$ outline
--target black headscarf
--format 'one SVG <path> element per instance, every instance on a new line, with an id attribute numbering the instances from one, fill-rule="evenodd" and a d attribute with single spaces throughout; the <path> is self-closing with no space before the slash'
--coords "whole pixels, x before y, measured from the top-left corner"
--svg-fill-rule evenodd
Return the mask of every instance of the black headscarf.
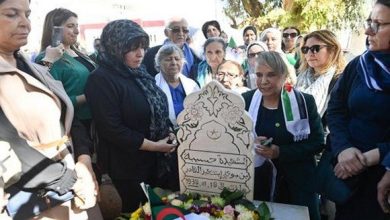
<path id="1" fill-rule="evenodd" d="M 142 66 L 138 68 L 130 68 L 125 64 L 124 59 L 125 54 L 130 51 L 135 42 L 135 39 L 139 39 L 140 37 L 145 38 L 147 43 L 149 42 L 148 34 L 136 23 L 130 20 L 124 19 L 122 20 L 116 20 L 109 23 L 104 27 L 101 37 L 101 46 L 99 50 L 98 63 L 115 69 L 119 73 L 123 73 L 128 74 L 135 79 L 136 83 L 143 91 L 149 104 L 151 112 L 150 137 L 151 141 L 156 141 L 166 137 L 169 132 L 170 123 L 168 115 L 168 105 L 167 98 L 164 92 L 156 85 L 155 80 L 151 75 L 147 73 L 145 68 Z"/>

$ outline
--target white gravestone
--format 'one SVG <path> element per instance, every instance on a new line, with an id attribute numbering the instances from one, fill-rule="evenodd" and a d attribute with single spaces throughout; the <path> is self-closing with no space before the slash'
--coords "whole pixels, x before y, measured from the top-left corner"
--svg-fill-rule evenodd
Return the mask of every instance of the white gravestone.
<path id="1" fill-rule="evenodd" d="M 243 98 L 239 95 L 226 89 L 218 81 L 212 81 L 200 91 L 188 95 L 184 101 L 184 109 L 179 115 L 177 119 L 179 127 L 177 138 L 180 144 L 178 151 L 178 155 L 180 186 L 181 192 L 196 192 L 207 195 L 218 195 L 225 186 L 230 190 L 239 190 L 244 191 L 247 199 L 252 200 L 253 196 L 254 173 L 253 154 L 253 136 L 252 134 L 253 124 L 248 114 L 245 110 L 245 104 Z"/>

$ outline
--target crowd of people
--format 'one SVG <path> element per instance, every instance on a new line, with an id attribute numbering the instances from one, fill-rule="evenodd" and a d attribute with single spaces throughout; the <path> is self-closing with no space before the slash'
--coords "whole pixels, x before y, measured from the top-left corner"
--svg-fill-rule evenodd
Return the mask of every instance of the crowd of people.
<path id="1" fill-rule="evenodd" d="M 149 35 L 135 22 L 125 19 L 111 21 L 104 27 L 100 38 L 94 42 L 96 52 L 88 56 L 78 49 L 77 37 L 79 33 L 77 14 L 67 9 L 57 8 L 47 13 L 43 29 L 40 53 L 32 63 L 19 49 L 26 44 L 30 30 L 30 0 L 0 0 L 0 153 L 0 219 L 103 219 L 99 204 L 99 185 L 103 176 L 109 176 L 119 195 L 121 211 L 127 213 L 134 211 L 147 199 L 139 183 L 144 182 L 156 187 L 179 190 L 179 181 L 176 150 L 179 146 L 175 134 L 178 128 L 176 118 L 184 108 L 183 103 L 186 96 L 199 90 L 213 80 L 219 81 L 226 89 L 242 96 L 247 110 L 254 124 L 254 158 L 257 162 L 254 172 L 254 199 L 307 206 L 312 220 L 321 220 L 320 206 L 329 199 L 336 203 L 336 219 L 390 219 L 390 84 L 390 0 L 377 0 L 365 24 L 367 39 L 367 50 L 347 64 L 337 36 L 329 30 L 318 30 L 304 34 L 296 27 L 271 27 L 261 31 L 252 26 L 245 27 L 242 33 L 244 44 L 236 48 L 244 51 L 246 58 L 242 63 L 226 58 L 227 43 L 217 20 L 206 21 L 201 28 L 205 38 L 202 57 L 198 56 L 187 42 L 189 35 L 189 24 L 185 18 L 175 17 L 168 21 L 164 30 L 166 39 L 161 45 L 149 48 Z M 347 190 L 346 196 L 339 200 L 322 189 L 330 178 Z M 61 43 L 57 45 L 52 44 L 52 36 L 59 26 L 62 30 Z M 321 173 L 317 164 L 320 157 L 320 164 L 326 164 L 331 172 Z"/>

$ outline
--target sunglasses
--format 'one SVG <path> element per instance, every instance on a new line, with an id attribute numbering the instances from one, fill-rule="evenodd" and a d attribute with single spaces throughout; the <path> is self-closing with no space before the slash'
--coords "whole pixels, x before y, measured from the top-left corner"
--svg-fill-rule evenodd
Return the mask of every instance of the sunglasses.
<path id="1" fill-rule="evenodd" d="M 314 45 L 310 47 L 305 46 L 301 47 L 301 51 L 303 54 L 307 54 L 309 51 L 309 50 L 314 54 L 318 53 L 322 48 L 327 47 L 329 46 L 327 45 Z"/>
<path id="2" fill-rule="evenodd" d="M 176 34 L 181 32 L 179 31 L 181 31 L 186 34 L 190 33 L 189 32 L 189 29 L 185 28 L 175 27 L 173 28 L 167 28 L 171 31 L 173 31 L 171 32 Z"/>
<path id="3" fill-rule="evenodd" d="M 298 36 L 298 34 L 296 33 L 283 33 L 283 37 L 286 38 L 291 37 L 289 38 L 294 38 Z"/>
<path id="4" fill-rule="evenodd" d="M 254 58 L 258 56 L 262 51 L 254 53 L 248 53 L 247 56 L 249 58 Z"/>

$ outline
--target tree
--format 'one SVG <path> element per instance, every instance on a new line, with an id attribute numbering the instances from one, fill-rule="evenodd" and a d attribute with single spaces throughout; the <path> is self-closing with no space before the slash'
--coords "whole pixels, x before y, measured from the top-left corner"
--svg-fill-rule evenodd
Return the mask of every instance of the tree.
<path id="1" fill-rule="evenodd" d="M 276 26 L 280 27 L 295 26 L 303 32 L 309 32 L 318 29 L 328 29 L 334 31 L 349 28 L 357 32 L 367 15 L 363 9 L 367 8 L 364 0 L 221 0 L 227 3 L 224 8 L 224 12 L 232 21 L 232 28 L 239 28 L 250 24 L 256 26 L 260 31 L 268 27 Z"/>

